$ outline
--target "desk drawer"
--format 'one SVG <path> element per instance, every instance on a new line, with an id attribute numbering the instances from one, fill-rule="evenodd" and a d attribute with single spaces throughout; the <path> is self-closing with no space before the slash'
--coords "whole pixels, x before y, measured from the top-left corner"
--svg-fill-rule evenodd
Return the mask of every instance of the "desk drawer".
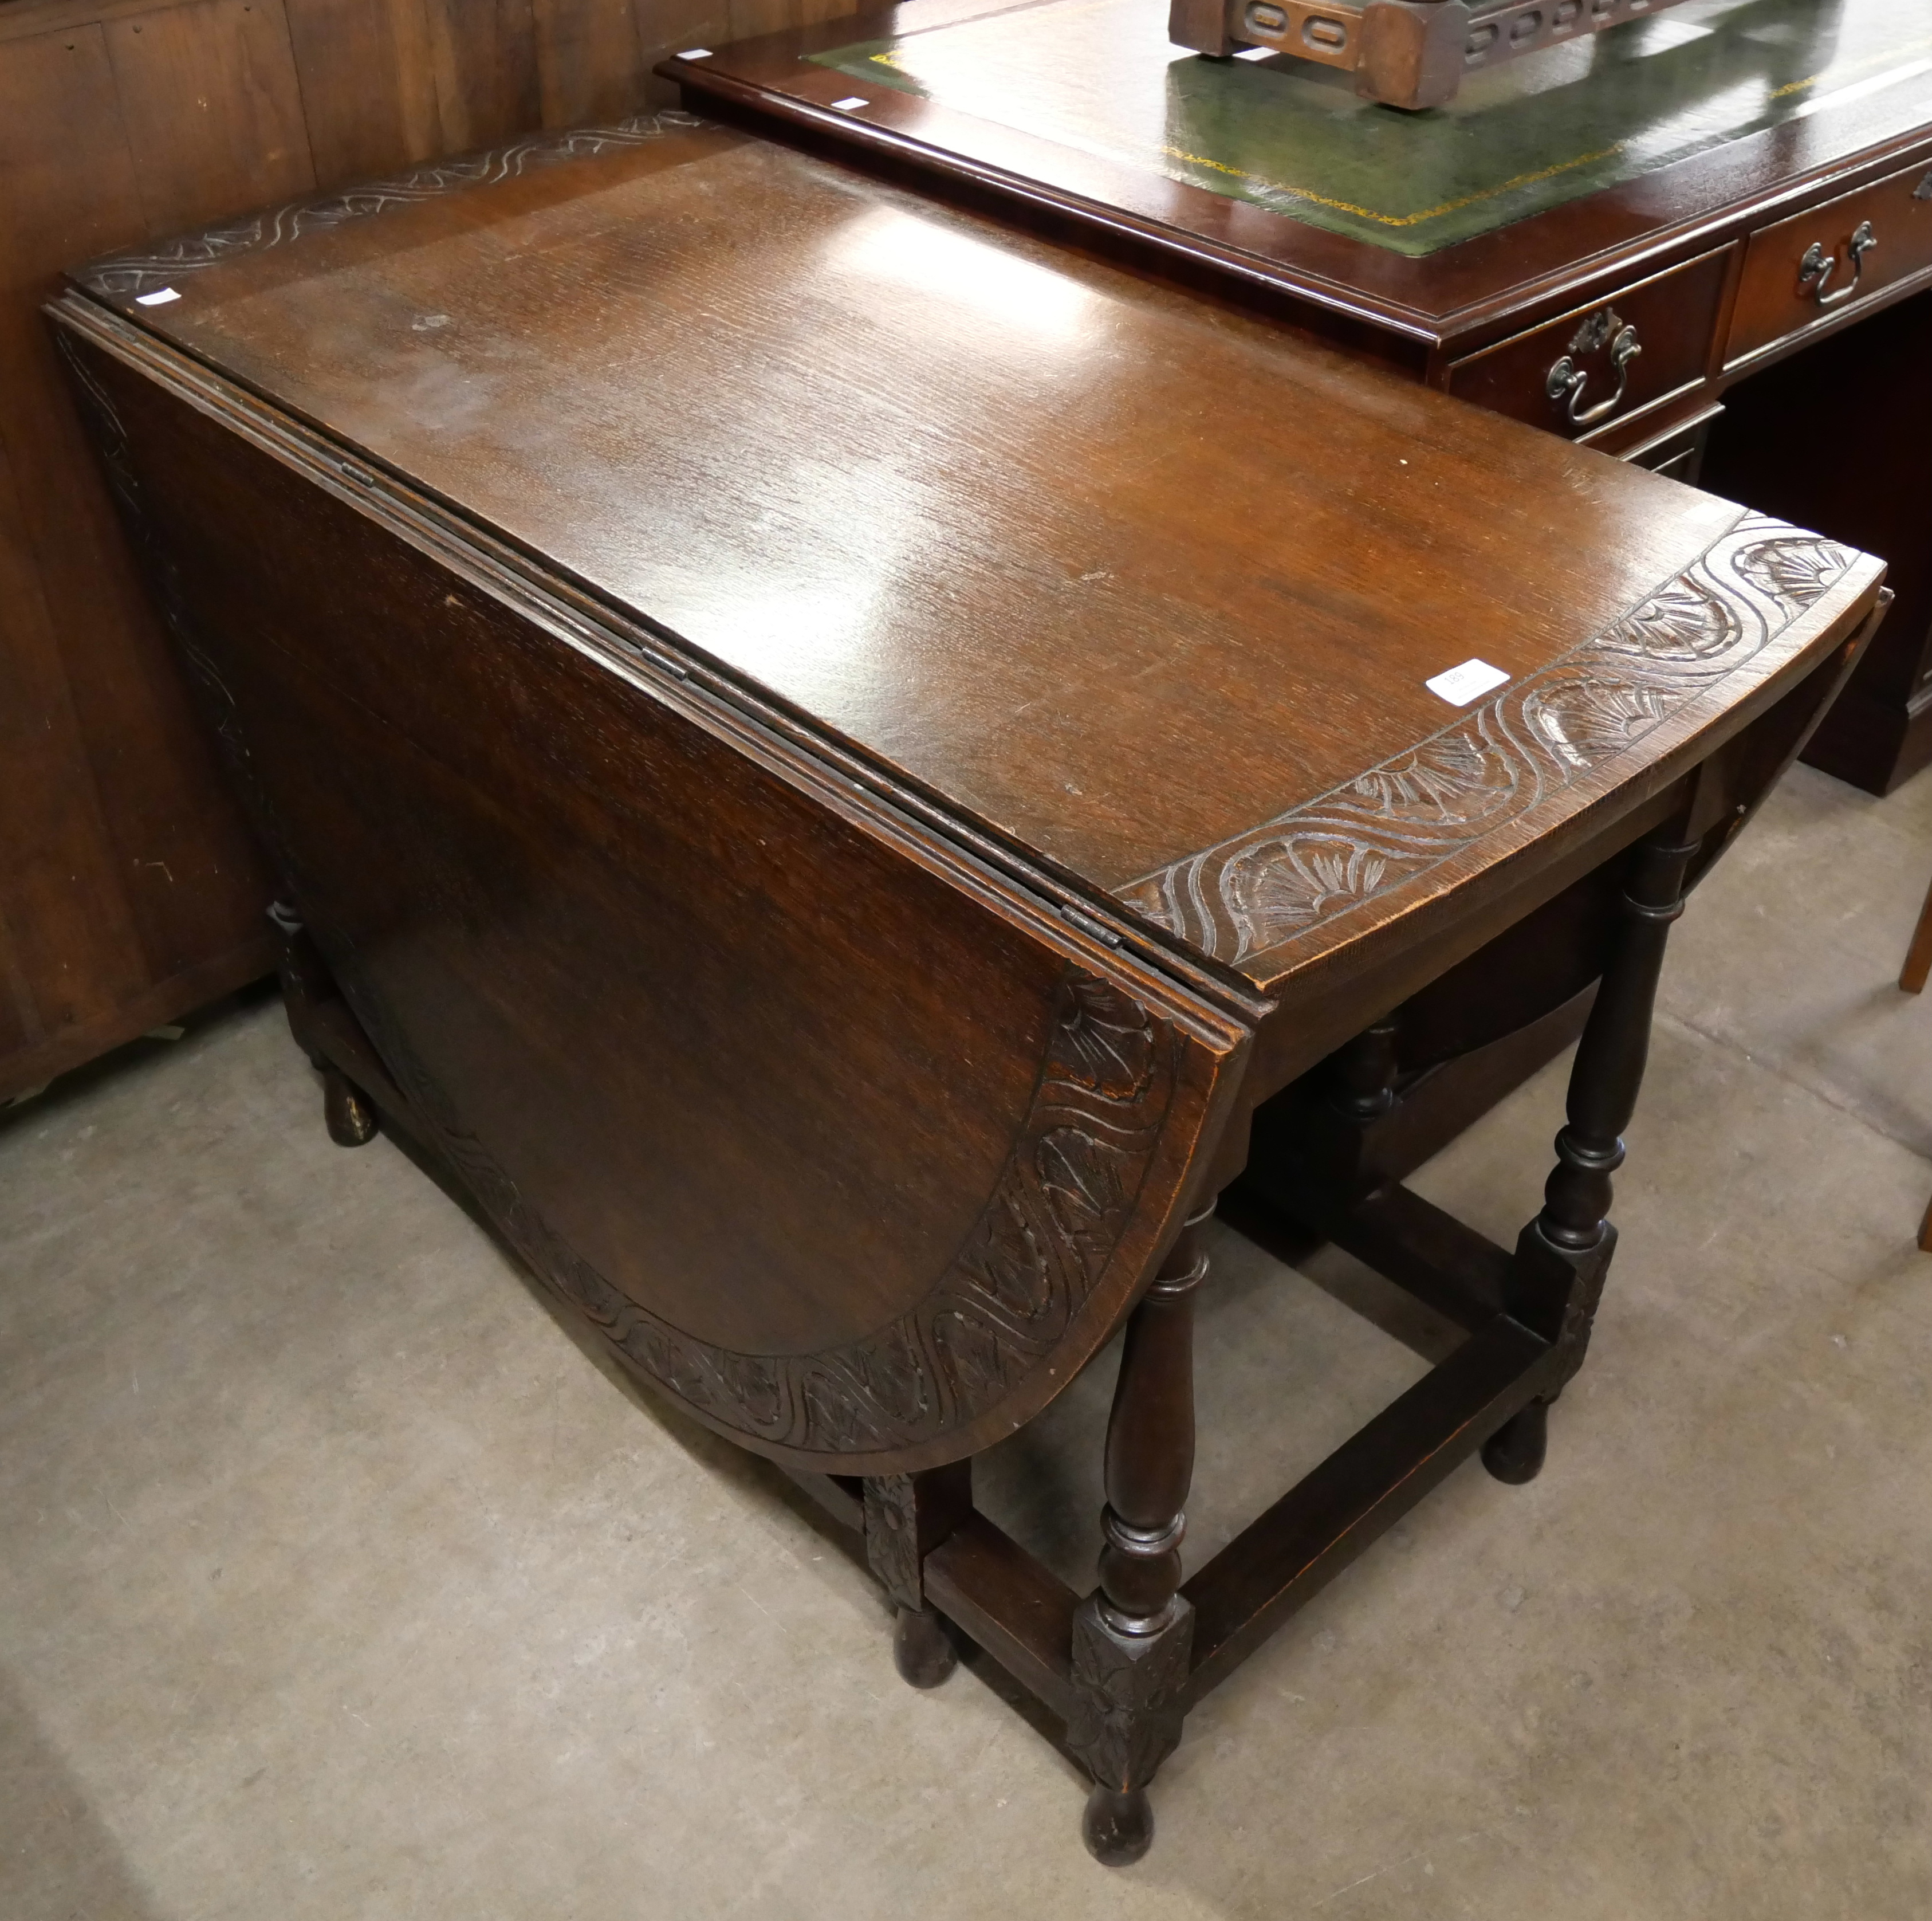
<path id="1" fill-rule="evenodd" d="M 1726 346 L 1726 365 L 1857 305 L 1883 289 L 1932 265 L 1932 167 L 1923 157 L 1913 165 L 1850 194 L 1760 230 L 1750 236 Z"/>
<path id="2" fill-rule="evenodd" d="M 1714 251 L 1617 292 L 1605 301 L 1574 311 L 1451 365 L 1448 391 L 1478 405 L 1574 438 L 1628 416 L 1702 378 L 1715 331 L 1730 248 Z"/>

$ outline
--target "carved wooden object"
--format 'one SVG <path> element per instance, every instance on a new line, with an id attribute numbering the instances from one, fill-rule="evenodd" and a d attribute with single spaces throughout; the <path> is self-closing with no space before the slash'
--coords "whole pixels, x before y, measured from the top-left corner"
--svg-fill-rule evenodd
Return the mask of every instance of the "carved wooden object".
<path id="1" fill-rule="evenodd" d="M 972 1508 L 970 1463 L 968 1460 L 922 1473 L 868 1477 L 862 1485 L 863 1534 L 867 1561 L 896 1605 L 895 1660 L 902 1676 L 913 1685 L 928 1688 L 949 1678 L 957 1658 L 939 1616 L 925 1597 L 922 1574 L 926 1557 L 949 1536 Z"/>
<path id="2" fill-rule="evenodd" d="M 1178 294 L 679 116 L 572 136 L 285 209 L 82 275 L 52 313 L 110 479 L 213 737 L 286 889 L 274 913 L 289 1016 L 345 1145 L 391 1129 L 449 1178 L 618 1361 L 695 1419 L 778 1463 L 850 1532 L 893 1604 L 900 1671 L 934 1685 L 968 1640 L 1030 1694 L 1094 1779 L 1084 1832 L 1102 1859 L 1132 1859 L 1152 1833 L 1148 1786 L 1193 1703 L 1410 1504 L 1486 1442 L 1499 1472 L 1533 1469 L 1544 1406 L 1579 1363 L 1611 1245 L 1607 1184 L 1636 1088 L 1665 921 L 1816 724 L 1876 620 L 1881 568 L 1846 548 L 1361 371 Z M 1213 1196 L 1228 1187 L 1246 1215 L 1274 1209 L 1337 1238 L 1468 1329 L 1466 1343 L 1203 1567 L 1183 1559 L 1196 1394 L 1191 1337 Z M 1408 1193 L 1417 1088 L 1577 1007 L 1601 976 L 1544 1209 L 1511 1253 Z M 1035 1415 L 1124 1326 L 1097 1586 L 1074 1595 L 974 1507 L 970 1461 Z M 1476 633 L 1506 683 L 1460 709 L 1428 688 Z M 1231 553 L 1226 528 L 1263 485 L 1298 539 Z"/>
<path id="3" fill-rule="evenodd" d="M 1386 105 L 1413 110 L 1440 106 L 1453 98 L 1464 76 L 1661 11 L 1679 0 L 1172 0 L 1168 35 L 1175 44 L 1222 59 L 1243 48 L 1257 48 L 1353 73 L 1358 94 Z"/>
<path id="4" fill-rule="evenodd" d="M 1067 1745 L 1095 1776 L 1084 1825 L 1089 1848 L 1109 1865 L 1127 1863 L 1144 1854 L 1153 1836 L 1145 1786 L 1180 1738 L 1192 1625 L 1192 1606 L 1180 1592 L 1185 1501 L 1192 1475 L 1195 1439 L 1192 1328 L 1196 1293 L 1209 1270 L 1204 1233 L 1211 1208 L 1191 1216 L 1128 1322 L 1108 1431 L 1100 1584 L 1074 1613 L 1072 1649 L 1076 1712 L 1069 1720 Z"/>

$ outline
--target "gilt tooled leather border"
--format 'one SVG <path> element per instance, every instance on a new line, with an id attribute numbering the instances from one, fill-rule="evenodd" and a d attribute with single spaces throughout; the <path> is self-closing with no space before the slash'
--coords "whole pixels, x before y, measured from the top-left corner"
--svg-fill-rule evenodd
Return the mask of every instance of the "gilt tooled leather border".
<path id="1" fill-rule="evenodd" d="M 264 250 L 394 208 L 507 180 L 550 164 L 591 158 L 704 127 L 706 123 L 680 110 L 664 110 L 604 126 L 576 128 L 530 137 L 498 148 L 423 165 L 395 178 L 296 200 L 284 206 L 176 238 L 152 251 L 124 252 L 92 262 L 76 275 L 79 284 L 104 299 L 127 299 L 159 291 L 182 277 L 242 254 Z"/>
<path id="2" fill-rule="evenodd" d="M 1368 902 L 1396 892 L 1629 749 L 1709 688 L 1748 662 L 1837 581 L 1852 562 L 1850 549 L 1768 517 L 1748 513 L 1683 571 L 1609 628 L 1422 743 L 1310 802 L 1116 890 L 1126 905 L 1214 959 L 1238 965 L 1301 938 Z"/>

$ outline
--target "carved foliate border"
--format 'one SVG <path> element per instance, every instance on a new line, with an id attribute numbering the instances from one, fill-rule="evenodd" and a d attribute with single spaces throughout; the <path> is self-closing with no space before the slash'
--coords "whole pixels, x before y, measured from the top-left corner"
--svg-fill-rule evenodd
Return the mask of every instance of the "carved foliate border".
<path id="1" fill-rule="evenodd" d="M 1845 548 L 1768 517 L 1748 514 L 1685 569 L 1604 631 L 1416 746 L 1304 805 L 1118 890 L 1119 899 L 1213 958 L 1238 965 L 1299 938 L 1366 903 L 1405 886 L 1631 747 L 1711 686 L 1747 663 L 1844 574 L 1853 557 Z"/>
<path id="2" fill-rule="evenodd" d="M 868 1567 L 898 1604 L 916 1610 L 922 1605 L 922 1569 L 919 1540 L 919 1502 L 913 1478 L 904 1473 L 866 1478 L 863 1484 L 864 1540 Z"/>
<path id="3" fill-rule="evenodd" d="M 1049 1034 L 1024 1115 L 989 1199 L 942 1274 L 916 1307 L 859 1341 L 802 1356 L 744 1354 L 692 1337 L 634 1302 L 564 1241 L 464 1121 L 338 931 L 314 927 L 338 968 L 338 984 L 417 1117 L 508 1240 L 634 1366 L 718 1425 L 755 1440 L 827 1455 L 901 1451 L 932 1442 L 988 1414 L 1052 1353 L 1098 1283 L 1136 1214 L 1179 1083 L 1186 1042 L 1176 1028 L 1108 983 L 1069 962 L 1056 983 Z M 56 329 L 111 483 L 170 629 L 198 689 L 229 770 L 298 902 L 308 896 L 298 845 L 258 776 L 232 697 L 198 632 L 172 560 L 151 521 L 118 410 L 64 327 Z"/>
<path id="4" fill-rule="evenodd" d="M 152 251 L 124 252 L 92 263 L 78 275 L 79 283 L 102 297 L 125 299 L 160 290 L 183 277 L 243 253 L 262 251 L 400 206 L 500 182 L 561 161 L 589 158 L 703 127 L 707 123 L 676 109 L 634 116 L 611 125 L 578 128 L 530 137 L 504 146 L 418 167 L 404 175 L 338 192 L 304 197 L 286 205 L 176 238 Z"/>
<path id="5" fill-rule="evenodd" d="M 103 466 L 120 518 L 166 632 L 188 673 L 190 691 L 205 723 L 213 731 L 221 760 L 250 811 L 251 824 L 284 874 L 290 872 L 288 836 L 256 774 L 250 749 L 238 724 L 236 701 L 202 641 L 180 587 L 178 569 L 148 514 L 125 427 L 113 400 L 65 325 L 55 325 L 55 345 L 76 385 L 79 407 Z"/>
<path id="6" fill-rule="evenodd" d="M 1058 982 L 1050 1037 L 1023 1121 L 989 1199 L 939 1279 L 916 1307 L 859 1341 L 801 1356 L 742 1353 L 692 1337 L 637 1304 L 567 1244 L 475 1136 L 370 989 L 363 970 L 351 966 L 339 982 L 382 1059 L 504 1235 L 628 1362 L 716 1424 L 758 1441 L 830 1456 L 902 1450 L 932 1442 L 986 1415 L 1052 1353 L 1099 1282 L 1134 1215 L 1177 1087 L 1184 1041 L 1173 1028 L 1106 982 L 1069 962 Z"/>

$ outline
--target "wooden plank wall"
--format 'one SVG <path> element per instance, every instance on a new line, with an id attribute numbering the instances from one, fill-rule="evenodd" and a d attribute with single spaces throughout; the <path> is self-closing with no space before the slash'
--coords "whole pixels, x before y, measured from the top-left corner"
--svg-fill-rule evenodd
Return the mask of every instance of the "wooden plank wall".
<path id="1" fill-rule="evenodd" d="M 270 884 L 222 788 L 134 573 L 57 370 L 39 309 L 63 266 L 274 201 L 549 127 L 610 119 L 672 98 L 650 68 L 673 48 L 714 44 L 852 11 L 850 0 L 0 0 L 0 1100 L 27 1089 L 267 971 L 262 912 Z"/>

